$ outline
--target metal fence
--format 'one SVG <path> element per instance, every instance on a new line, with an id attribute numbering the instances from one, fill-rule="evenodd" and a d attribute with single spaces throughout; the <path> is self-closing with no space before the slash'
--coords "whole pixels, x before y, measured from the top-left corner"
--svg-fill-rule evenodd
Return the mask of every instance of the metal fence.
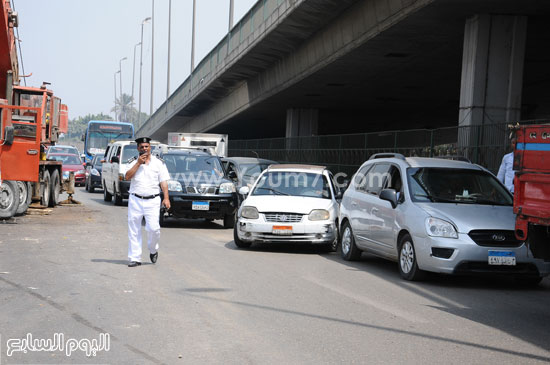
<path id="1" fill-rule="evenodd" d="M 433 129 L 421 129 L 338 135 L 331 135 L 304 137 L 278 138 L 229 141 L 229 155 L 234 156 L 267 158 L 283 163 L 303 163 L 327 166 L 334 173 L 343 172 L 347 174 L 353 174 L 361 164 L 369 158 L 372 154 L 384 152 L 396 152 L 408 156 L 428 157 L 449 156 L 461 156 L 467 158 L 472 162 L 484 166 L 496 174 L 504 154 L 510 151 L 510 143 L 508 137 L 508 125 L 504 123 L 473 126 L 458 126 Z"/>

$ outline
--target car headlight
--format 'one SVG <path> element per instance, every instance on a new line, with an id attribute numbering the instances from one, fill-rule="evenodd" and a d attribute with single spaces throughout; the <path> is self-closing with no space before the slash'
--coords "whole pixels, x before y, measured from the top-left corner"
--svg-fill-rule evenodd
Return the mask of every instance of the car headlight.
<path id="1" fill-rule="evenodd" d="M 456 229 L 453 224 L 444 220 L 436 218 L 430 217 L 425 220 L 425 224 L 428 236 L 439 237 L 454 238 L 458 238 L 458 234 Z"/>
<path id="2" fill-rule="evenodd" d="M 100 176 L 100 174 L 98 170 L 94 168 L 95 169 L 91 169 L 91 174 L 96 176 Z"/>
<path id="3" fill-rule="evenodd" d="M 169 180 L 168 183 L 168 189 L 169 191 L 182 192 L 182 186 L 180 182 L 173 180 Z"/>
<path id="4" fill-rule="evenodd" d="M 257 208 L 250 206 L 244 206 L 241 211 L 241 215 L 243 218 L 252 219 L 257 219 L 259 218 L 259 214 Z"/>
<path id="5" fill-rule="evenodd" d="M 75 173 L 79 175 L 81 174 L 85 174 L 85 170 L 81 169 L 83 170 L 79 170 Z"/>
<path id="6" fill-rule="evenodd" d="M 316 209 L 311 211 L 308 217 L 310 221 L 314 221 L 327 220 L 330 218 L 330 214 L 327 210 L 321 209 Z"/>
<path id="7" fill-rule="evenodd" d="M 236 189 L 234 184 L 232 183 L 222 183 L 219 190 L 220 194 L 227 194 L 236 192 Z"/>

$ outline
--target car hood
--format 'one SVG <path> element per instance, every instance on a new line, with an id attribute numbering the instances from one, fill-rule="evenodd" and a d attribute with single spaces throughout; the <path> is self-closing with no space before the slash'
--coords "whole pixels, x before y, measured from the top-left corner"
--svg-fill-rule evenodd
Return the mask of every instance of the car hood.
<path id="1" fill-rule="evenodd" d="M 281 212 L 290 213 L 309 214 L 314 209 L 323 209 L 330 210 L 333 202 L 329 199 L 324 199 L 308 197 L 286 196 L 249 196 L 242 204 L 245 206 L 253 206 L 257 208 L 259 212 Z"/>
<path id="2" fill-rule="evenodd" d="M 210 176 L 205 176 L 201 175 L 201 176 L 196 175 L 180 174 L 177 176 L 173 176 L 176 175 L 171 173 L 170 175 L 173 180 L 176 180 L 182 184 L 182 186 L 198 186 L 203 185 L 214 186 L 218 186 L 224 183 L 228 183 L 233 182 L 224 178 L 213 178 Z M 176 177 L 176 179 L 173 178 Z"/>
<path id="3" fill-rule="evenodd" d="M 67 164 L 62 166 L 62 171 L 75 171 L 84 170 L 84 167 L 81 165 L 71 165 Z"/>
<path id="4" fill-rule="evenodd" d="M 432 203 L 417 203 L 419 207 L 423 209 L 430 216 L 443 219 L 454 223 L 460 233 L 467 233 L 472 230 L 477 229 L 515 230 L 515 217 L 512 206 L 500 206 L 473 204 Z"/>

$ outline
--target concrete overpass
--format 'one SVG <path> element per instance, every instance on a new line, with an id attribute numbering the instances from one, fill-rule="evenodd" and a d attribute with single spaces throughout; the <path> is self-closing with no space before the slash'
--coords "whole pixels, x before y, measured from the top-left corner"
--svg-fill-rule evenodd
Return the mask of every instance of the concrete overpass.
<path id="1" fill-rule="evenodd" d="M 550 15 L 550 1 L 530 0 L 259 0 L 255 5 L 219 44 L 202 60 L 193 73 L 136 133 L 165 141 L 168 132 L 206 132 L 227 133 L 233 139 L 362 132 L 393 129 L 428 128 L 461 124 L 476 124 L 550 117 L 550 30 L 547 26 Z"/>

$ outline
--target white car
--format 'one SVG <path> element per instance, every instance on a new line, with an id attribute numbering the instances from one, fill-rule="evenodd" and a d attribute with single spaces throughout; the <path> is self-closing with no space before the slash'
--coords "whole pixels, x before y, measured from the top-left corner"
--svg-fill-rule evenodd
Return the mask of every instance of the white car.
<path id="1" fill-rule="evenodd" d="M 336 249 L 338 237 L 338 223 L 340 191 L 336 187 L 332 174 L 326 167 L 309 165 L 271 165 L 268 169 L 264 170 L 251 189 L 244 185 L 238 192 L 246 197 L 238 211 L 236 223 L 234 229 L 234 241 L 237 247 L 244 248 L 248 247 L 255 242 L 302 242 L 325 245 L 332 250 Z"/>

